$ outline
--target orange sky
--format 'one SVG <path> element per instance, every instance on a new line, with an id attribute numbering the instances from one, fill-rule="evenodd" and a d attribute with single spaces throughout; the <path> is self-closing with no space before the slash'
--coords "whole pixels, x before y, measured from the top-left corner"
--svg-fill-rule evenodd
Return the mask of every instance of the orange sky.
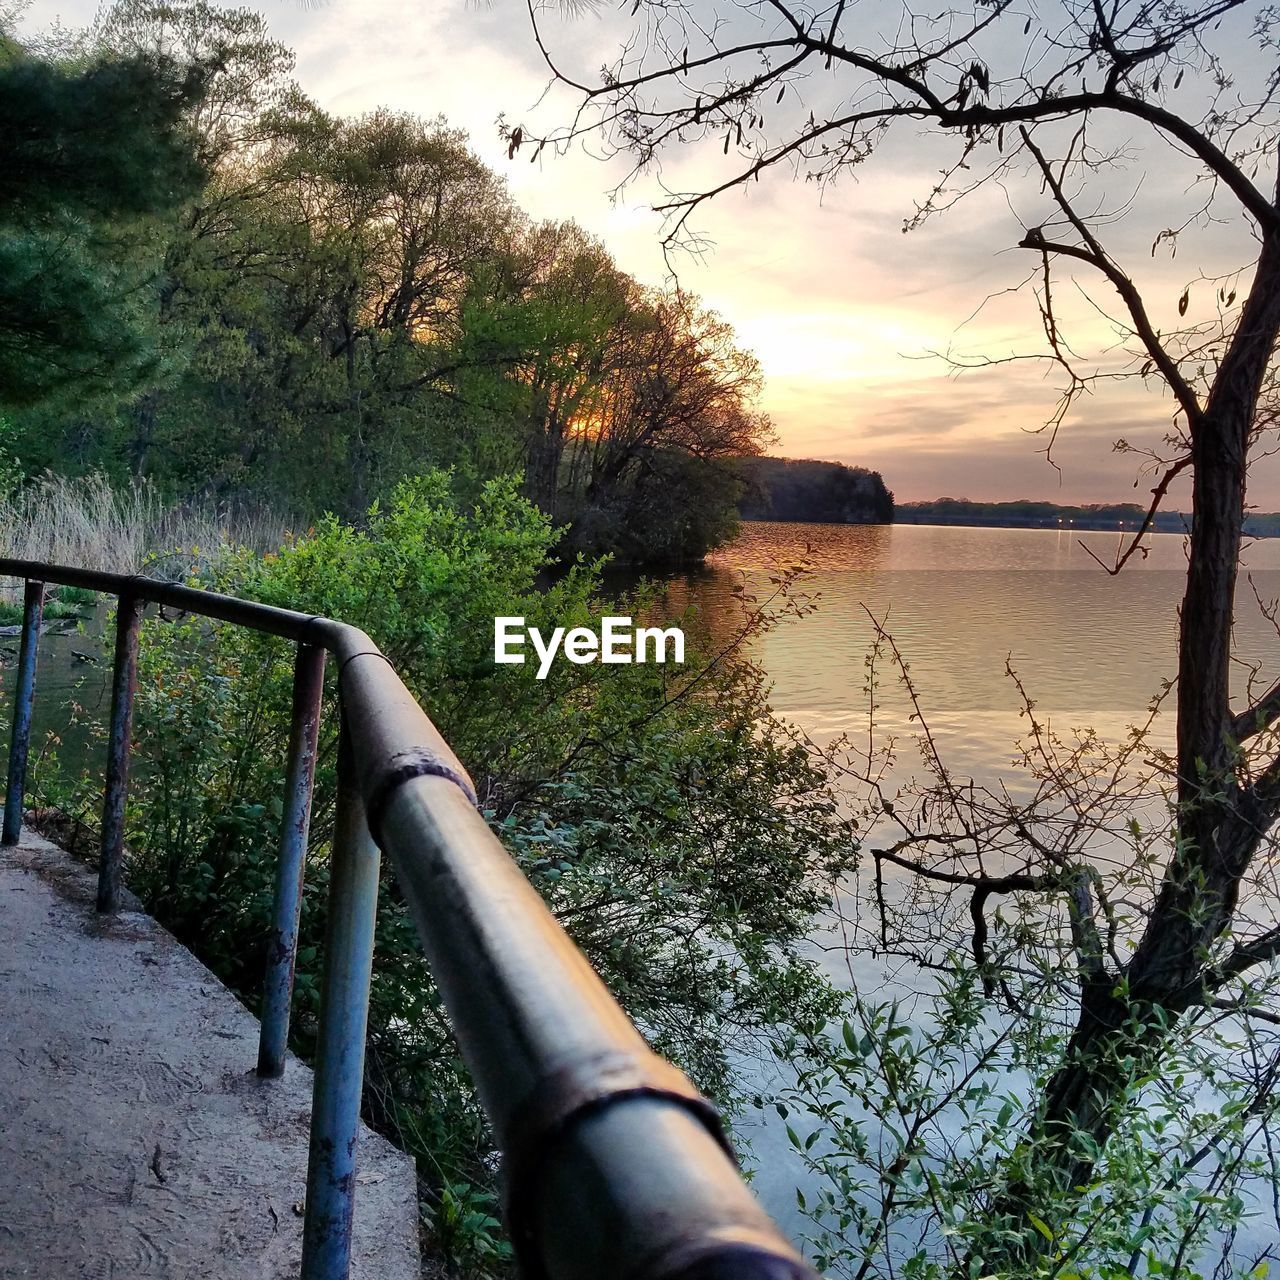
<path id="1" fill-rule="evenodd" d="M 1032 295 L 1006 296 L 1036 264 L 1015 247 L 1024 226 L 1036 223 L 1036 192 L 990 187 L 909 236 L 899 230 L 936 172 L 911 138 L 904 133 L 859 175 L 822 193 L 780 171 L 743 193 L 729 193 L 699 217 L 698 228 L 714 245 L 703 258 L 678 260 L 680 281 L 725 315 L 767 375 L 764 406 L 776 422 L 779 454 L 844 460 L 877 468 L 900 501 L 948 495 L 990 500 L 1032 497 L 1061 501 L 1143 501 L 1150 486 L 1133 459 L 1111 452 L 1116 437 L 1155 443 L 1171 424 L 1171 404 L 1131 383 L 1081 402 L 1059 435 L 1051 468 L 1034 430 L 1053 408 L 1059 377 L 1027 363 L 955 375 L 931 351 L 1004 356 L 1044 346 Z M 328 110 L 352 115 L 383 105 L 446 118 L 469 131 L 476 151 L 508 179 L 520 203 L 535 216 L 576 219 L 602 238 L 625 269 L 655 284 L 667 274 L 660 248 L 661 222 L 648 208 L 656 189 L 637 183 L 615 202 L 608 196 L 624 169 L 580 154 L 508 161 L 495 127 L 499 112 L 518 122 L 534 114 L 547 80 L 520 0 L 496 0 L 487 7 L 451 0 L 411 8 L 393 0 L 329 0 L 321 5 L 271 0 L 258 5 L 278 37 L 298 50 L 297 80 Z M 1128 258 L 1155 306 L 1170 312 L 1195 268 L 1220 269 L 1241 253 L 1241 229 L 1205 241 L 1203 265 L 1184 251 L 1176 261 L 1148 254 L 1152 232 L 1139 199 Z M 1063 306 L 1079 351 L 1105 354 L 1111 340 L 1090 299 L 1110 306 L 1108 288 L 1082 268 L 1079 288 L 1063 287 Z M 591 76 L 610 53 L 610 37 L 600 17 L 551 24 L 567 61 Z M 91 0 L 36 1 L 27 11 L 27 29 L 86 23 L 95 9 Z M 671 154 L 662 177 L 670 186 L 687 188 L 715 168 L 716 152 Z M 1264 509 L 1280 508 L 1280 466 L 1256 474 L 1250 500 Z M 569 99 L 557 90 L 536 111 L 547 127 L 562 119 Z M 1149 178 L 1142 194 L 1149 213 L 1169 196 Z"/>

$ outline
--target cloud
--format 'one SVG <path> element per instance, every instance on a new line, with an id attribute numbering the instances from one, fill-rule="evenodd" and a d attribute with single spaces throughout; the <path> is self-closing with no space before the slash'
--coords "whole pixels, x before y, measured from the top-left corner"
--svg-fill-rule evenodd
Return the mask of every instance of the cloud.
<path id="1" fill-rule="evenodd" d="M 1054 445 L 1061 476 L 1043 460 L 1044 440 L 1026 433 L 1052 413 L 1058 380 L 1053 371 L 1018 363 L 950 378 L 929 351 L 1000 358 L 1044 349 L 1035 296 L 1039 256 L 1016 247 L 1028 225 L 1051 225 L 1052 211 L 1038 181 L 987 184 L 906 236 L 901 229 L 955 153 L 955 140 L 895 130 L 877 154 L 841 181 L 822 190 L 779 170 L 702 208 L 695 223 L 711 247 L 704 256 L 678 258 L 679 281 L 721 312 L 760 359 L 768 380 L 764 406 L 776 420 L 783 452 L 880 465 L 898 493 L 924 497 L 967 486 L 971 497 L 1045 496 L 1093 501 L 1133 495 L 1134 458 L 1110 452 L 1118 435 L 1155 445 L 1171 422 L 1169 401 L 1128 386 L 1106 387 L 1080 402 Z M 691 190 L 730 170 L 717 142 L 667 153 L 658 172 L 610 198 L 630 169 L 627 158 L 598 159 L 580 149 L 530 165 L 523 154 L 510 162 L 497 134 L 497 116 L 561 125 L 571 116 L 573 93 L 553 87 L 520 4 L 449 1 L 410 7 L 388 0 L 332 0 L 310 8 L 289 0 L 266 0 L 261 6 L 277 36 L 298 50 L 298 80 L 326 109 L 357 114 L 381 105 L 447 119 L 468 130 L 477 153 L 507 179 L 518 201 L 535 217 L 576 219 L 604 240 L 624 268 L 651 284 L 668 278 L 659 217 L 648 207 L 667 190 Z M 1104 226 L 1105 241 L 1134 274 L 1158 327 L 1175 325 L 1180 292 L 1198 273 L 1226 271 L 1254 249 L 1238 220 L 1226 226 L 1194 224 L 1179 239 L 1177 257 L 1150 249 L 1156 232 L 1189 216 L 1205 198 L 1190 163 L 1162 143 L 1134 143 L 1126 130 L 1095 133 L 1100 151 L 1128 150 L 1149 172 L 1144 182 L 1107 166 L 1078 179 L 1082 208 L 1125 214 Z M 1117 298 L 1108 282 L 1083 267 L 1058 269 L 1054 311 L 1083 362 L 1118 363 Z M 628 17 L 611 9 L 578 21 L 547 16 L 549 44 L 562 66 L 590 77 L 617 55 L 617 34 Z M 25 17 L 27 28 L 88 22 L 97 0 L 35 0 Z M 1252 499 L 1280 508 L 1280 462 L 1271 460 L 1254 473 Z M 813 84 L 803 107 L 797 94 L 770 112 L 778 123 L 825 100 Z M 1213 314 L 1214 286 L 1193 283 L 1190 314 Z"/>

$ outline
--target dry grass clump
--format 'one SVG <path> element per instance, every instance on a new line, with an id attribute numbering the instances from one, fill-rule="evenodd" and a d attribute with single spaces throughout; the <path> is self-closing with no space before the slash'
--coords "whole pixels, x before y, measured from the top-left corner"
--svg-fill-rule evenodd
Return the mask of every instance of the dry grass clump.
<path id="1" fill-rule="evenodd" d="M 284 533 L 282 522 L 263 511 L 227 511 L 211 506 L 166 503 L 146 481 L 117 489 L 103 474 L 69 477 L 49 473 L 0 502 L 0 555 L 120 573 L 140 573 L 178 581 L 234 545 L 266 550 L 280 546 Z"/>

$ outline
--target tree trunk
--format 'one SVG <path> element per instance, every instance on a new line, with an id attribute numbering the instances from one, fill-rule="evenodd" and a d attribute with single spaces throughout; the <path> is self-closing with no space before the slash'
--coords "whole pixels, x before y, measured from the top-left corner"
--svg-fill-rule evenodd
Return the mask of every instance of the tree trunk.
<path id="1" fill-rule="evenodd" d="M 547 412 L 541 423 L 535 424 L 530 432 L 525 486 L 528 496 L 545 514 L 554 519 L 556 515 L 560 464 L 564 446 L 562 427 L 555 412 Z"/>
<path id="2" fill-rule="evenodd" d="M 129 443 L 130 471 L 135 481 L 141 481 L 146 471 L 146 465 L 153 442 L 157 415 L 157 395 L 153 392 L 148 392 L 137 399 L 132 411 L 133 429 Z"/>
<path id="3" fill-rule="evenodd" d="M 1085 982 L 1079 1016 L 1063 1062 L 1051 1078 L 1028 1139 L 1035 1147 L 1037 1168 L 1051 1188 L 1064 1193 L 1091 1180 L 1097 1155 L 1110 1137 L 1130 1083 L 1144 1073 L 1182 1014 L 1202 999 L 1212 949 L 1233 920 L 1241 880 L 1271 821 L 1237 777 L 1237 746 L 1231 739 L 1229 685 L 1233 609 L 1242 534 L 1248 454 L 1261 387 L 1280 332 L 1280 235 L 1266 236 L 1249 296 L 1200 420 L 1190 425 L 1193 465 L 1193 520 L 1186 585 L 1180 613 L 1177 719 L 1178 799 L 1174 847 L 1142 936 L 1122 978 L 1103 973 Z M 992 1225 L 1027 1226 L 1020 1239 L 981 1252 L 985 1269 L 1018 1271 L 1050 1244 L 1026 1219 L 1037 1210 L 1032 1187 L 1015 1181 L 992 1204 Z"/>

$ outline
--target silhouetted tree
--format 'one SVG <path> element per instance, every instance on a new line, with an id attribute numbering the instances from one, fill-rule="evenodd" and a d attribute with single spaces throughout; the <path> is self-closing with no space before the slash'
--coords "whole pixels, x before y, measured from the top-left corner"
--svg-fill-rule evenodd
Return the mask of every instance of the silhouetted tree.
<path id="1" fill-rule="evenodd" d="M 894 502 L 879 473 L 835 462 L 801 459 L 763 457 L 743 461 L 738 468 L 748 487 L 739 504 L 743 516 L 749 519 L 843 523 L 891 523 L 894 518 Z"/>
<path id="2" fill-rule="evenodd" d="M 616 61 L 596 80 L 569 71 L 542 30 L 538 40 L 558 78 L 580 91 L 580 109 L 565 128 L 539 133 L 527 123 L 507 131 L 513 147 L 543 147 L 593 135 L 646 171 L 677 147 L 703 154 L 704 184 L 665 199 L 673 242 L 690 235 L 690 218 L 705 202 L 784 166 L 821 185 L 849 173 L 904 132 L 941 158 L 942 176 L 920 198 L 908 229 L 992 181 L 1025 185 L 1037 219 L 1011 237 L 1036 263 L 1027 280 L 1037 299 L 1050 359 L 1066 380 L 1052 432 L 1081 395 L 1121 375 L 1142 378 L 1174 405 L 1168 447 L 1154 455 L 1153 512 L 1183 472 L 1191 477 L 1194 524 L 1180 618 L 1174 820 L 1151 892 L 1124 907 L 1099 899 L 1100 876 L 1078 847 L 1056 855 L 1026 826 L 996 872 L 969 840 L 946 842 L 936 819 L 912 826 L 897 855 L 902 868 L 972 902 L 975 954 L 983 956 L 992 898 L 1058 898 L 1070 912 L 1070 945 L 1059 963 L 1075 984 L 1073 1026 L 1033 1108 L 1025 1146 L 986 1207 L 995 1228 L 972 1272 L 1028 1267 L 1030 1255 L 1054 1250 L 1055 1231 L 1035 1219 L 1037 1185 L 1077 1195 L 1091 1184 L 1119 1118 L 1175 1031 L 1228 1001 L 1247 1018 L 1277 1017 L 1241 996 L 1271 972 L 1280 950 L 1280 901 L 1266 876 L 1280 804 L 1280 684 L 1232 706 L 1232 629 L 1249 458 L 1270 446 L 1280 314 L 1280 206 L 1276 199 L 1278 10 L 1244 0 L 1151 4 L 1141 0 L 1064 0 L 1031 8 L 1006 0 L 953 4 L 934 12 L 775 0 L 706 4 L 637 0 Z M 1208 224 L 1235 245 L 1236 267 L 1224 277 L 1193 279 L 1176 302 L 1144 293 L 1137 277 L 1144 259 Z M 1091 367 L 1075 355 L 1060 325 L 1062 272 L 1084 267 L 1111 293 L 1106 315 L 1123 353 Z M 1121 181 L 1136 191 L 1144 180 L 1156 187 L 1196 183 L 1197 199 L 1184 223 L 1142 199 L 1108 198 Z"/>

